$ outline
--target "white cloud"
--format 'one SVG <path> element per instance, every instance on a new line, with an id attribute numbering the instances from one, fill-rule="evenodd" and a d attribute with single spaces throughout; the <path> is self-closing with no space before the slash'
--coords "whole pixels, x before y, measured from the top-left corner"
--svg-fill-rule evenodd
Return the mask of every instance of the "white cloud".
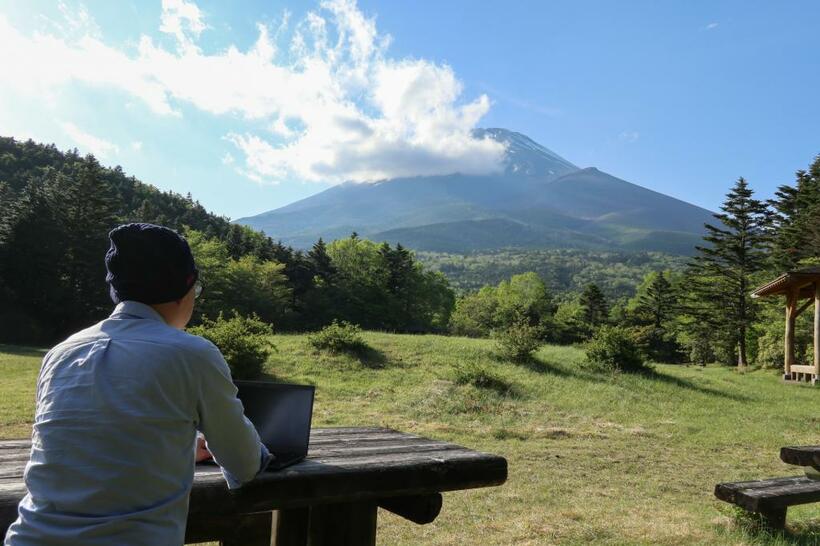
<path id="1" fill-rule="evenodd" d="M 82 130 L 74 124 L 70 122 L 63 122 L 59 124 L 63 130 L 79 147 L 80 151 L 93 154 L 99 158 L 106 158 L 119 153 L 119 147 L 115 144 L 93 135 Z"/>
<path id="2" fill-rule="evenodd" d="M 195 3 L 182 0 L 162 0 L 162 9 L 160 31 L 173 35 L 176 39 L 181 51 L 196 50 L 194 42 L 207 27 L 203 20 L 203 14 Z"/>
<path id="3" fill-rule="evenodd" d="M 618 139 L 623 142 L 629 143 L 633 143 L 639 140 L 640 134 L 636 131 L 625 131 L 619 134 Z"/>
<path id="4" fill-rule="evenodd" d="M 21 91 L 46 97 L 72 81 L 122 91 L 142 101 L 156 114 L 181 116 L 179 105 L 186 104 L 215 115 L 228 115 L 233 127 L 225 137 L 244 155 L 244 164 L 236 168 L 251 179 L 273 182 L 284 179 L 330 182 L 376 180 L 401 176 L 494 172 L 502 168 L 504 145 L 489 139 L 474 139 L 470 132 L 491 107 L 485 94 L 470 101 L 462 101 L 462 85 L 451 67 L 423 59 L 398 59 L 388 56 L 390 37 L 379 33 L 374 19 L 366 17 L 352 0 L 328 0 L 293 25 L 286 11 L 277 30 L 259 23 L 257 41 L 244 51 L 233 45 L 217 53 L 205 53 L 196 45 L 200 33 L 207 28 L 204 15 L 192 1 L 164 0 L 160 30 L 176 37 L 177 49 L 171 52 L 142 35 L 136 52 L 129 54 L 88 33 L 77 40 L 49 34 L 22 35 L 0 15 L 0 50 L 16 53 L 0 58 L 0 71 Z M 248 130 L 248 120 L 261 121 L 268 131 Z"/>
<path id="5" fill-rule="evenodd" d="M 62 0 L 58 2 L 58 9 L 63 17 L 64 23 L 57 22 L 53 22 L 60 31 L 66 34 L 77 36 L 88 34 L 97 37 L 101 35 L 101 30 L 83 4 L 79 4 L 73 7 L 70 6 Z"/>
<path id="6" fill-rule="evenodd" d="M 716 28 L 718 28 L 719 24 L 718 22 L 712 22 L 704 26 L 703 29 L 706 30 L 712 30 Z"/>
<path id="7" fill-rule="evenodd" d="M 143 142 L 141 141 L 133 141 L 131 144 L 132 151 L 133 150 L 137 152 L 141 151 L 143 147 Z"/>
<path id="8" fill-rule="evenodd" d="M 225 165 L 231 165 L 235 162 L 235 158 L 233 156 L 230 152 L 226 152 L 223 156 L 221 160 L 222 164 Z"/>

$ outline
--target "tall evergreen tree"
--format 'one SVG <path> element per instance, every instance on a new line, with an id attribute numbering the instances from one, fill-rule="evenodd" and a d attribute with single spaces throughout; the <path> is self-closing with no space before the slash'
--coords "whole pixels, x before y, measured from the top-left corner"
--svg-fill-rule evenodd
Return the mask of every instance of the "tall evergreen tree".
<path id="1" fill-rule="evenodd" d="M 655 328 L 662 329 L 671 320 L 675 313 L 677 301 L 676 295 L 671 285 L 662 271 L 654 275 L 651 282 L 644 293 L 639 295 L 636 311 L 640 316 Z"/>
<path id="2" fill-rule="evenodd" d="M 104 256 L 109 244 L 107 234 L 119 222 L 116 213 L 118 206 L 116 194 L 104 180 L 101 166 L 93 156 L 88 156 L 60 172 L 50 171 L 48 175 L 55 199 L 54 210 L 65 234 L 64 256 L 61 262 L 61 268 L 71 289 L 72 301 L 72 326 L 93 322 L 93 318 L 111 306 L 104 280 L 105 276 Z"/>
<path id="3" fill-rule="evenodd" d="M 8 230 L 0 261 L 0 275 L 6 288 L 0 295 L 0 339 L 12 342 L 38 342 L 42 339 L 51 339 L 63 333 L 68 322 L 70 291 L 61 270 L 65 240 L 65 231 L 58 221 L 51 189 L 41 178 L 32 178 L 19 194 L 14 207 L 15 213 L 9 220 Z"/>
<path id="4" fill-rule="evenodd" d="M 694 311 L 700 322 L 723 330 L 727 339 L 737 351 L 737 364 L 742 367 L 748 365 L 747 338 L 755 318 L 756 307 L 750 295 L 752 276 L 763 269 L 766 263 L 768 237 L 767 230 L 770 224 L 770 218 L 766 205 L 753 197 L 753 191 L 741 176 L 727 195 L 721 208 L 722 212 L 714 215 L 720 222 L 719 226 L 706 224 L 707 233 L 703 238 L 708 245 L 696 247 L 698 253 L 693 259 L 690 272 L 693 280 L 688 287 L 693 290 L 697 304 Z"/>
<path id="5" fill-rule="evenodd" d="M 332 260 L 327 251 L 327 246 L 321 237 L 313 246 L 307 255 L 307 259 L 311 264 L 314 272 L 314 276 L 319 278 L 326 285 L 332 285 L 334 281 L 334 277 L 336 273 L 336 269 L 333 265 Z"/>
<path id="6" fill-rule="evenodd" d="M 794 186 L 784 185 L 778 188 L 775 199 L 771 200 L 773 228 L 771 259 L 773 267 L 779 271 L 795 269 L 803 259 L 820 257 L 820 240 L 818 222 L 820 218 L 820 154 L 807 169 L 796 172 L 796 182 Z"/>
<path id="7" fill-rule="evenodd" d="M 609 311 L 609 305 L 604 294 L 596 284 L 591 283 L 586 285 L 581 295 L 580 302 L 583 312 L 583 320 L 589 327 L 593 328 L 604 324 L 608 321 Z"/>
<path id="8" fill-rule="evenodd" d="M 676 291 L 662 271 L 648 275 L 645 281 L 649 283 L 641 286 L 636 299 L 633 312 L 633 320 L 636 325 L 636 339 L 648 358 L 659 361 L 672 362 L 679 360 L 681 356 L 681 348 L 676 339 L 675 333 L 674 320 L 678 312 L 678 299 Z"/>

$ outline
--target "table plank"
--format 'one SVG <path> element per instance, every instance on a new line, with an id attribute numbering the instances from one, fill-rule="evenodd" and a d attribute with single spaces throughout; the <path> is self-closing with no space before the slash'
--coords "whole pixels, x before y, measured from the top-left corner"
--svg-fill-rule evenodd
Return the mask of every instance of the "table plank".
<path id="1" fill-rule="evenodd" d="M 820 471 L 820 446 L 789 446 L 781 448 L 780 454 L 781 459 L 788 464 L 800 466 L 810 466 Z"/>
<path id="2" fill-rule="evenodd" d="M 751 512 L 758 512 L 800 504 L 816 502 L 820 499 L 820 481 L 812 480 L 804 476 L 796 476 L 753 481 L 718 484 L 715 489 L 715 495 L 720 499 L 738 505 Z"/>
<path id="3" fill-rule="evenodd" d="M 503 457 L 474 451 L 458 445 L 384 428 L 345 427 L 341 428 L 315 429 L 311 432 L 309 453 L 305 461 L 279 471 L 264 472 L 252 482 L 235 491 L 228 490 L 218 466 L 197 464 L 189 508 L 189 523 L 199 524 L 212 517 L 335 504 L 376 503 L 383 498 L 423 495 L 502 484 L 507 478 L 507 462 Z M 16 516 L 16 505 L 26 492 L 21 477 L 30 452 L 30 440 L 0 441 L 0 536 Z"/>

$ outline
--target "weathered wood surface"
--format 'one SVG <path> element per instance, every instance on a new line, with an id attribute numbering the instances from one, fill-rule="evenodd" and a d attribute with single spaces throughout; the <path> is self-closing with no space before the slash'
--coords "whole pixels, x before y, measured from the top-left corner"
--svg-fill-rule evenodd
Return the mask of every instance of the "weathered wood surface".
<path id="1" fill-rule="evenodd" d="M 800 466 L 810 466 L 820 471 L 820 445 L 816 446 L 791 446 L 781 448 L 780 455 L 781 460 L 789 464 Z"/>
<path id="2" fill-rule="evenodd" d="M 375 507 L 384 499 L 430 495 L 441 492 L 503 484 L 507 476 L 507 463 L 504 457 L 473 451 L 457 445 L 383 428 L 330 428 L 311 431 L 309 455 L 305 461 L 282 470 L 264 473 L 238 490 L 228 491 L 219 469 L 215 466 L 197 465 L 190 502 L 188 523 L 190 536 L 213 536 L 210 530 L 224 529 L 232 525 L 232 516 L 283 509 L 282 514 L 298 515 L 298 508 L 326 505 L 356 504 Z M 30 451 L 30 442 L 26 440 L 0 441 L 0 537 L 16 516 L 16 506 L 25 493 L 22 475 Z M 287 516 L 281 523 L 287 531 Z"/>
<path id="3" fill-rule="evenodd" d="M 382 499 L 379 502 L 379 506 L 412 522 L 422 525 L 430 523 L 434 521 L 440 513 L 443 503 L 443 499 L 440 493 L 429 495 L 425 495 L 409 497 L 398 497 Z"/>
<path id="4" fill-rule="evenodd" d="M 820 481 L 811 479 L 804 476 L 798 476 L 761 480 L 718 484 L 715 488 L 715 496 L 719 499 L 739 506 L 750 512 L 764 513 L 771 510 L 785 508 L 794 505 L 816 502 L 820 502 Z"/>

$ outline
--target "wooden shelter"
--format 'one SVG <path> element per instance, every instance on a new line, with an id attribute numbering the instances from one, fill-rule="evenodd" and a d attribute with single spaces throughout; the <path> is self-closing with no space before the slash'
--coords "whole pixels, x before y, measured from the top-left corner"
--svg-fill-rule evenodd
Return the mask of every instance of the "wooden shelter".
<path id="1" fill-rule="evenodd" d="M 751 296 L 755 298 L 776 295 L 784 295 L 786 299 L 785 342 L 784 369 L 784 380 L 795 381 L 809 381 L 813 384 L 820 382 L 820 266 L 787 272 L 753 292 Z M 813 364 L 795 364 L 795 321 L 798 316 L 814 303 Z"/>

